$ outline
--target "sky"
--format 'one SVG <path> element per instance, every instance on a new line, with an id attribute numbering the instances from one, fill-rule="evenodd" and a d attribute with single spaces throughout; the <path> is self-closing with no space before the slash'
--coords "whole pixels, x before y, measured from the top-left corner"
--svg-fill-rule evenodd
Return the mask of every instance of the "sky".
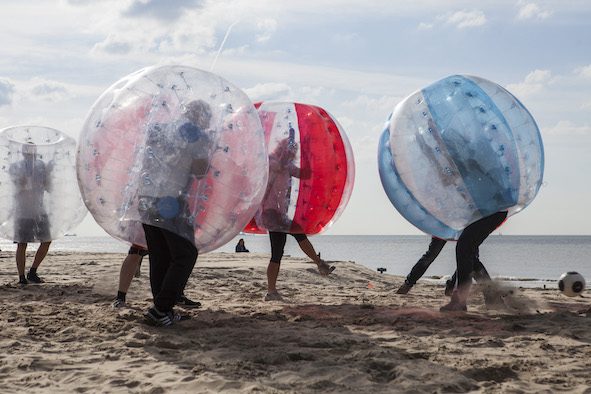
<path id="1" fill-rule="evenodd" d="M 0 0 L 0 129 L 14 125 L 31 124 L 56 128 L 77 139 L 85 118 L 98 96 L 117 80 L 141 68 L 156 64 L 181 64 L 215 72 L 245 91 L 253 101 L 269 100 L 296 101 L 322 106 L 343 125 L 353 148 L 356 165 L 355 187 L 346 210 L 327 234 L 421 234 L 391 206 L 383 190 L 377 170 L 377 146 L 386 118 L 404 97 L 444 77 L 455 74 L 477 75 L 502 85 L 520 99 L 536 119 L 543 138 L 545 154 L 544 182 L 534 202 L 503 225 L 502 234 L 563 235 L 591 234 L 591 6 L 590 0 L 551 1 L 503 0 L 458 1 L 439 0 L 301 0 L 295 1 L 257 0 Z M 104 235 L 89 214 L 75 231 L 80 235 Z"/>

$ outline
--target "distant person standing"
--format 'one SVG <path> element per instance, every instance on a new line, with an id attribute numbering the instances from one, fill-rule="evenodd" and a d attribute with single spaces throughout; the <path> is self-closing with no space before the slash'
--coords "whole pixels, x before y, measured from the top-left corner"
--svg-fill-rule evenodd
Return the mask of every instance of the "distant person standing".
<path id="1" fill-rule="evenodd" d="M 244 239 L 242 237 L 238 242 L 235 248 L 235 252 L 238 253 L 243 253 L 241 252 L 247 253 L 250 251 L 246 248 Z"/>
<path id="2" fill-rule="evenodd" d="M 35 144 L 29 143 L 22 146 L 22 153 L 23 159 L 12 164 L 9 169 L 9 174 L 14 185 L 15 217 L 15 226 L 14 241 L 17 245 L 16 262 L 19 278 L 19 284 L 25 285 L 30 282 L 36 284 L 44 282 L 37 274 L 37 269 L 47 254 L 51 243 L 50 225 L 48 216 L 44 206 L 44 194 L 50 191 L 50 177 L 51 165 L 47 165 L 37 157 L 37 148 Z M 25 277 L 26 248 L 29 242 L 37 242 L 41 243 L 35 255 L 32 266 Z"/>

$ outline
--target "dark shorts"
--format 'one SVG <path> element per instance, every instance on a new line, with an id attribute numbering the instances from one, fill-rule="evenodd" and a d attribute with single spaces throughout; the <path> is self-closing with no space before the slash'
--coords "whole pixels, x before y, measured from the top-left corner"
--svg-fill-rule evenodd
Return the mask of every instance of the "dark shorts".
<path id="1" fill-rule="evenodd" d="M 144 257 L 149 254 L 149 251 L 140 246 L 134 245 L 133 245 L 129 248 L 128 255 L 132 255 L 134 254 Z"/>
<path id="2" fill-rule="evenodd" d="M 286 243 L 287 237 L 287 233 L 277 232 L 271 232 L 270 230 L 269 234 L 271 245 L 271 251 L 272 255 L 270 261 L 278 264 L 280 263 L 284 253 L 284 247 Z M 304 234 L 288 234 L 295 238 L 298 243 L 299 243 L 307 239 L 307 236 Z"/>
<path id="3" fill-rule="evenodd" d="M 26 218 L 17 220 L 15 230 L 14 242 L 17 243 L 42 242 L 47 242 L 51 241 L 49 220 L 47 215 L 41 215 L 36 218 Z"/>

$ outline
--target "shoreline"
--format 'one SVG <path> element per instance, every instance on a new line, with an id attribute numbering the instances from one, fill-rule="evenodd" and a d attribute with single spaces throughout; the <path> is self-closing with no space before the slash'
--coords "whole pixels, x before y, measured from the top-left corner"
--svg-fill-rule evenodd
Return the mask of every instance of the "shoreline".
<path id="1" fill-rule="evenodd" d="M 38 272 L 48 283 L 17 287 L 11 252 L 0 252 L 0 391 L 5 392 L 170 392 L 377 392 L 528 392 L 553 391 L 585 392 L 591 384 L 588 372 L 591 358 L 590 304 L 587 298 L 568 299 L 556 290 L 514 289 L 505 295 L 506 311 L 487 311 L 476 285 L 466 313 L 439 313 L 438 308 L 446 302 L 442 286 L 418 283 L 407 296 L 394 294 L 403 278 L 379 274 L 361 265 L 348 262 L 331 262 L 338 268 L 328 277 L 321 277 L 305 258 L 285 257 L 277 284 L 286 302 L 264 302 L 267 254 L 210 253 L 200 256 L 186 290 L 188 296 L 203 303 L 202 309 L 187 311 L 192 318 L 165 329 L 145 325 L 142 315 L 151 302 L 146 263 L 128 291 L 129 308 L 114 310 L 109 305 L 116 292 L 118 272 L 125 253 L 75 253 L 51 251 Z"/>
<path id="2" fill-rule="evenodd" d="M 552 288 L 564 271 L 577 271 L 585 277 L 591 277 L 591 272 L 585 259 L 591 252 L 591 237 L 584 236 L 568 237 L 556 236 L 551 242 L 546 240 L 547 236 L 494 236 L 482 246 L 482 252 L 485 263 L 492 277 L 510 282 L 520 287 L 537 288 Z M 313 238 L 315 247 L 325 258 L 346 261 L 354 261 L 373 270 L 383 267 L 387 269 L 386 275 L 405 276 L 425 250 L 428 240 L 426 236 L 357 236 L 321 235 Z M 84 252 L 99 253 L 105 252 L 126 253 L 128 248 L 127 244 L 108 236 L 87 237 L 83 236 L 70 236 L 53 241 L 50 251 Z M 453 243 L 444 248 L 441 254 L 426 273 L 423 279 L 443 283 L 455 269 L 455 257 Z M 271 254 L 267 235 L 247 237 L 247 247 L 254 253 Z M 305 257 L 294 242 L 288 242 L 284 253 L 301 257 Z M 240 235 L 213 253 L 233 253 L 235 242 L 244 235 Z M 6 251 L 14 251 L 17 247 L 10 241 L 0 240 L 0 248 Z M 520 240 L 510 242 L 508 238 Z"/>

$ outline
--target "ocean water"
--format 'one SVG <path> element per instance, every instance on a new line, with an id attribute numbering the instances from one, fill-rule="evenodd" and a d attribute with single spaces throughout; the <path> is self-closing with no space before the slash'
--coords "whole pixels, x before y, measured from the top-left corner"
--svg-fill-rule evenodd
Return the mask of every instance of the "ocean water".
<path id="1" fill-rule="evenodd" d="M 480 258 L 493 278 L 514 282 L 515 285 L 526 287 L 554 287 L 561 274 L 568 271 L 578 271 L 591 283 L 591 236 L 523 236 L 491 235 L 480 248 Z M 324 260 L 340 260 L 353 261 L 373 269 L 382 267 L 387 269 L 386 274 L 406 276 L 416 262 L 427 249 L 431 238 L 427 236 L 384 236 L 322 235 L 309 238 Z M 423 279 L 442 282 L 455 272 L 455 242 L 449 242 L 424 275 Z M 243 235 L 247 248 L 251 251 L 270 253 L 268 236 Z M 284 253 L 297 256 L 304 256 L 293 238 L 289 237 Z M 237 239 L 218 250 L 229 252 L 234 250 Z"/>
<path id="2" fill-rule="evenodd" d="M 559 276 L 565 271 L 577 271 L 591 282 L 591 236 L 523 236 L 491 235 L 480 248 L 480 258 L 493 277 L 513 282 L 517 285 L 528 287 L 554 287 Z M 373 236 L 337 235 L 321 235 L 310 237 L 312 243 L 325 260 L 338 260 L 353 261 L 373 269 L 381 267 L 386 268 L 386 274 L 399 275 L 407 275 L 420 256 L 426 251 L 430 240 L 429 236 L 415 236 L 377 235 Z M 67 236 L 53 242 L 51 250 L 74 251 L 103 252 L 115 252 L 126 253 L 128 246 L 110 237 L 89 237 Z M 455 271 L 455 242 L 449 242 L 428 270 L 422 280 L 442 282 Z M 245 234 L 237 237 L 216 251 L 233 253 L 238 239 L 244 237 L 247 248 L 252 252 L 270 254 L 269 236 Z M 292 237 L 288 237 L 285 254 L 304 257 L 296 242 Z M 0 249 L 5 250 L 15 250 L 15 245 L 9 241 L 0 241 Z"/>

